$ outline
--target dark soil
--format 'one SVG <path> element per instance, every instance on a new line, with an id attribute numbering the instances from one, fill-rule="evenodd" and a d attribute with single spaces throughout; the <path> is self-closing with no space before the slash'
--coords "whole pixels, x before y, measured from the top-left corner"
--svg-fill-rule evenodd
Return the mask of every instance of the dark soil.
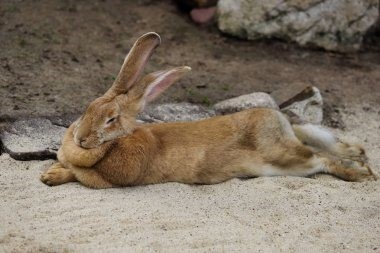
<path id="1" fill-rule="evenodd" d="M 162 43 L 147 66 L 147 72 L 179 65 L 187 65 L 192 67 L 192 72 L 171 88 L 156 102 L 185 101 L 209 105 L 226 98 L 256 91 L 270 92 L 280 102 L 309 84 L 320 88 L 325 99 L 327 115 L 337 116 L 340 110 L 345 110 L 353 104 L 358 104 L 378 110 L 380 103 L 380 47 L 378 34 L 371 35 L 366 40 L 362 51 L 354 54 L 344 55 L 317 50 L 304 49 L 292 44 L 274 40 L 253 41 L 243 41 L 222 35 L 215 26 L 200 27 L 193 24 L 186 14 L 179 11 L 175 4 L 170 1 L 119 1 L 113 0 L 99 1 L 12 1 L 1 0 L 0 8 L 0 119 L 9 119 L 27 116 L 57 116 L 65 114 L 80 113 L 89 102 L 104 93 L 111 84 L 120 67 L 127 52 L 137 37 L 148 31 L 155 31 L 161 35 Z"/>

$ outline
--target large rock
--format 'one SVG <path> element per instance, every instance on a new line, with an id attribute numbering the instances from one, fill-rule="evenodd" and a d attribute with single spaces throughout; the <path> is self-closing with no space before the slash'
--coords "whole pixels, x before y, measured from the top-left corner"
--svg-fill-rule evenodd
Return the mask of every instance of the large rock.
<path id="1" fill-rule="evenodd" d="M 219 113 L 226 114 L 241 111 L 246 109 L 262 107 L 267 108 L 271 108 L 278 109 L 279 107 L 271 96 L 266 93 L 260 92 L 256 92 L 254 93 L 248 94 L 225 100 L 218 103 L 213 106 L 213 109 Z"/>
<path id="2" fill-rule="evenodd" d="M 258 0 L 220 0 L 218 3 L 218 26 L 221 31 L 237 37 L 253 40 L 263 38 L 269 38 L 274 37 L 293 41 L 303 46 L 307 45 L 321 47 L 327 50 L 345 52 L 359 49 L 363 36 L 366 32 L 377 20 L 379 13 L 379 0 L 290 0 L 286 1 L 276 0 L 270 0 L 266 1 Z"/>
<path id="3" fill-rule="evenodd" d="M 292 123 L 306 123 L 321 124 L 323 119 L 323 101 L 322 97 L 318 88 L 309 86 L 300 92 L 281 104 L 280 105 L 281 111 L 289 116 Z"/>
<path id="4" fill-rule="evenodd" d="M 185 121 L 191 121 L 203 119 L 210 117 L 215 115 L 215 111 L 201 106 L 188 103 L 169 103 L 167 104 L 152 105 L 147 107 L 144 112 L 139 115 L 138 119 L 139 119 L 145 122 L 162 122 Z"/>
<path id="5" fill-rule="evenodd" d="M 11 157 L 18 160 L 48 159 L 52 159 L 56 157 L 56 153 L 60 145 L 60 141 L 66 129 L 63 127 L 53 125 L 49 120 L 41 118 L 30 119 L 20 120 L 10 124 L 0 135 L 1 142 L 2 142 L 4 151 L 10 154 Z"/>

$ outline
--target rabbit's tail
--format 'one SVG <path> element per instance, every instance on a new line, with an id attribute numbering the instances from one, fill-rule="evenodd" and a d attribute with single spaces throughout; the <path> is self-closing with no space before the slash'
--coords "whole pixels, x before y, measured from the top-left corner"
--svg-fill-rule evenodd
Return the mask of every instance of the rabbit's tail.
<path id="1" fill-rule="evenodd" d="M 323 151 L 332 151 L 337 144 L 337 140 L 335 136 L 332 132 L 327 129 L 317 125 L 307 124 L 301 125 L 292 125 L 294 132 L 296 136 L 300 141 L 306 145 L 319 149 Z"/>

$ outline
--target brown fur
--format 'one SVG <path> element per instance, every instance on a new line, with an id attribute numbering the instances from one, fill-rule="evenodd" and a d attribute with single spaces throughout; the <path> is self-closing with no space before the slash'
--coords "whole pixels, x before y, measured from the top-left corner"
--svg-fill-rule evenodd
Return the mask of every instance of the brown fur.
<path id="1" fill-rule="evenodd" d="M 280 112 L 270 109 L 252 109 L 229 115 L 210 118 L 203 121 L 138 125 L 135 121 L 136 114 L 142 110 L 147 102 L 151 101 L 189 70 L 189 67 L 180 67 L 169 70 L 152 73 L 140 79 L 138 77 L 152 52 L 160 42 L 158 34 L 150 33 L 139 38 L 127 56 L 119 75 L 111 89 L 102 97 L 91 103 L 83 116 L 69 127 L 62 141 L 62 145 L 58 152 L 58 162 L 41 176 L 41 180 L 48 185 L 57 185 L 77 180 L 86 186 L 94 188 L 141 185 L 168 182 L 179 182 L 191 184 L 214 184 L 236 177 L 274 176 L 279 175 L 308 176 L 320 172 L 326 172 L 350 181 L 358 181 L 371 177 L 372 173 L 365 165 L 354 161 L 362 161 L 365 156 L 361 149 L 346 144 L 336 143 L 331 147 L 320 150 L 302 143 L 302 129 L 297 129 L 297 137 L 287 119 Z M 351 162 L 341 162 L 346 158 Z"/>

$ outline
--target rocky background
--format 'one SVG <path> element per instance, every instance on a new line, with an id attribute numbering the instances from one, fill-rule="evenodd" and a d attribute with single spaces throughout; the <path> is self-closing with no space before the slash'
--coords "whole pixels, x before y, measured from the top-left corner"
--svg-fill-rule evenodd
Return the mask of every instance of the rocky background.
<path id="1" fill-rule="evenodd" d="M 328 0 L 282 1 L 237 0 L 239 1 L 221 0 L 218 4 L 218 27 L 224 32 L 236 36 L 253 40 L 264 37 L 277 38 L 293 41 L 302 46 L 318 47 L 328 50 L 342 52 L 356 51 L 360 49 L 363 37 L 371 26 L 375 24 L 378 18 L 379 12 L 379 4 L 378 0 L 344 0 L 340 1 Z"/>
<path id="2" fill-rule="evenodd" d="M 97 191 L 86 189 L 76 183 L 50 188 L 39 182 L 39 176 L 53 161 L 63 132 L 80 114 L 88 103 L 101 94 L 110 86 L 128 50 L 138 36 L 145 32 L 156 31 L 162 36 L 162 44 L 147 67 L 147 72 L 179 65 L 190 65 L 193 71 L 139 115 L 139 120 L 146 123 L 196 120 L 255 107 L 268 107 L 281 110 L 295 121 L 322 124 L 330 128 L 345 140 L 362 143 L 366 147 L 373 171 L 380 172 L 380 49 L 379 2 L 374 0 L 347 0 L 267 1 L 245 0 L 123 1 L 108 0 L 104 1 L 0 1 L 0 132 L 0 251 L 8 252 L 43 251 L 53 252 L 106 250 L 175 251 L 186 249 L 198 251 L 242 251 L 246 250 L 321 251 L 375 252 L 379 250 L 380 224 L 380 186 L 378 182 L 348 183 L 323 174 L 309 179 L 288 177 L 233 180 L 217 186 L 187 186 L 175 183 L 143 187 Z"/>

